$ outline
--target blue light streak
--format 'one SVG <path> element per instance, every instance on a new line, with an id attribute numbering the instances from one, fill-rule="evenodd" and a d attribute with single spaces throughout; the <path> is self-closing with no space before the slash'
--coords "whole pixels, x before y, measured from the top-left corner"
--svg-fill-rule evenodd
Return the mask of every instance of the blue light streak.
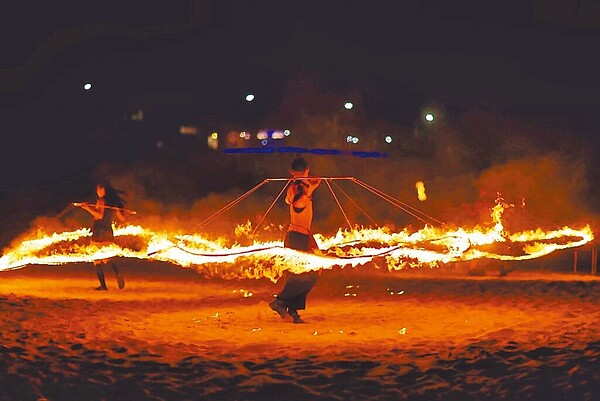
<path id="1" fill-rule="evenodd" d="M 261 147 L 231 148 L 224 148 L 222 153 L 231 154 L 262 154 L 285 153 L 307 154 L 324 155 L 347 155 L 364 158 L 386 158 L 388 153 L 375 151 L 347 151 L 335 149 L 329 149 L 315 148 L 311 149 L 298 147 L 281 147 L 263 146 Z"/>

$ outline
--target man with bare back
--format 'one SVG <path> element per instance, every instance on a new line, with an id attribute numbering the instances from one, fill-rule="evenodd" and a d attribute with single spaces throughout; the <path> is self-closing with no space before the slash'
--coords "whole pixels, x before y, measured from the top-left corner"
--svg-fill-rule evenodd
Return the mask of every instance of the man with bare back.
<path id="1" fill-rule="evenodd" d="M 284 246 L 306 252 L 312 252 L 319 248 L 311 232 L 311 227 L 313 212 L 312 194 L 321 182 L 318 178 L 309 178 L 310 169 L 304 157 L 298 156 L 292 160 L 290 172 L 293 178 L 292 184 L 288 187 L 285 200 L 289 206 L 290 214 L 290 224 L 284 242 Z M 316 283 L 317 277 L 316 272 L 312 271 L 299 274 L 289 273 L 282 289 L 273 301 L 268 305 L 283 318 L 290 316 L 294 323 L 305 323 L 298 314 L 298 310 L 304 310 L 306 306 L 306 297 Z"/>

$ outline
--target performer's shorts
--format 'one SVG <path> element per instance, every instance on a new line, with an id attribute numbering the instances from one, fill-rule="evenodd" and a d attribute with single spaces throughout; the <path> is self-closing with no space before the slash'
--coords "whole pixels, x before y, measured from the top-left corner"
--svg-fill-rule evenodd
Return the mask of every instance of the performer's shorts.
<path id="1" fill-rule="evenodd" d="M 95 241 L 101 242 L 108 241 L 113 241 L 114 237 L 112 227 L 107 227 L 103 225 L 99 224 L 94 224 L 93 228 L 92 229 L 92 239 Z"/>
<path id="2" fill-rule="evenodd" d="M 318 248 L 316 242 L 312 236 L 307 234 L 301 233 L 294 231 L 288 231 L 285 238 L 284 243 L 285 247 L 299 250 L 304 251 L 311 251 Z"/>

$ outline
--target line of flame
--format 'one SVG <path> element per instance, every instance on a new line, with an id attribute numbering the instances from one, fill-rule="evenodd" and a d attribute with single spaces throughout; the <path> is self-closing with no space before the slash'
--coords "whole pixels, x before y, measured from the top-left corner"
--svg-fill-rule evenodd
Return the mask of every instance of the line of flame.
<path id="1" fill-rule="evenodd" d="M 379 258 L 385 259 L 389 270 L 397 270 L 405 267 L 430 266 L 484 258 L 508 261 L 528 260 L 547 255 L 557 250 L 579 247 L 593 240 L 592 230 L 588 225 L 578 230 L 567 227 L 552 231 L 534 230 L 505 235 L 497 213 L 498 220 L 494 227 L 487 229 L 451 229 L 427 227 L 412 233 L 406 231 L 392 232 L 387 228 L 368 228 L 340 231 L 330 237 L 316 235 L 320 248 L 329 251 L 313 254 L 284 248 L 282 241 L 256 242 L 249 246 L 235 245 L 228 247 L 216 241 L 212 241 L 199 234 L 187 235 L 174 235 L 168 232 L 157 232 L 135 225 L 120 227 L 114 225 L 115 237 L 135 237 L 145 244 L 144 249 L 136 250 L 114 244 L 104 245 L 81 241 L 91 236 L 91 231 L 86 228 L 68 232 L 47 234 L 40 230 L 13 248 L 6 250 L 0 260 L 0 271 L 16 269 L 35 264 L 56 265 L 117 257 L 164 261 L 184 267 L 191 267 L 206 275 L 228 278 L 265 277 L 275 281 L 287 270 L 297 273 L 314 270 L 363 265 Z M 510 243 L 514 250 L 516 244 L 520 247 L 522 255 L 505 255 L 480 248 L 501 243 Z"/>

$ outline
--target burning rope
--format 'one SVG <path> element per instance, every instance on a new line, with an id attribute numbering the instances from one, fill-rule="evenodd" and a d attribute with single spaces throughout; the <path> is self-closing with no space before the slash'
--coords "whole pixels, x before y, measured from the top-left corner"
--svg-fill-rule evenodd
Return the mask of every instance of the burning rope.
<path id="1" fill-rule="evenodd" d="M 377 225 L 377 223 L 350 197 L 337 183 L 334 183 L 337 189 L 341 191 L 355 207 L 356 207 L 375 225 Z"/>
<path id="2" fill-rule="evenodd" d="M 445 223 L 436 219 L 413 207 L 387 194 L 382 191 L 367 184 L 353 177 L 352 176 L 351 180 L 364 188 L 390 203 L 391 204 L 411 215 L 426 224 L 431 224 L 431 220 L 443 226 Z M 429 219 L 429 222 L 423 218 L 418 216 L 416 213 Z"/>
<path id="3" fill-rule="evenodd" d="M 262 217 L 260 221 L 258 222 L 252 233 L 253 236 L 260 225 L 266 217 L 266 216 L 289 185 L 290 184 L 292 180 L 290 178 L 276 197 Z"/>
<path id="4" fill-rule="evenodd" d="M 350 230 L 352 230 L 352 226 L 347 216 L 340 203 L 331 186 L 329 181 L 326 181 L 326 183 L 334 199 L 341 211 L 347 224 L 348 224 Z"/>
<path id="5" fill-rule="evenodd" d="M 295 179 L 300 180 L 318 179 L 325 181 L 350 230 L 354 229 L 339 200 L 332 187 L 330 182 L 342 180 L 353 182 L 362 187 L 391 204 L 397 207 L 428 225 L 432 221 L 444 226 L 444 223 L 428 215 L 409 205 L 404 203 L 381 191 L 353 177 L 301 177 Z M 285 184 L 281 190 L 267 209 L 253 230 L 251 235 L 254 235 L 259 227 L 265 219 L 283 193 L 293 180 L 292 178 L 268 178 L 235 199 L 208 217 L 192 229 L 192 234 L 212 220 L 238 204 L 266 184 L 270 182 L 285 181 Z M 377 224 L 341 187 L 334 182 L 334 185 L 375 225 Z M 175 243 L 168 247 L 150 252 L 148 257 L 169 249 L 176 248 L 186 251 Z M 429 219 L 429 222 L 418 215 L 419 214 Z M 329 248 L 340 247 L 340 243 Z M 208 254 L 202 254 L 198 256 L 211 256 Z"/>
<path id="6" fill-rule="evenodd" d="M 253 193 L 268 182 L 268 180 L 263 180 L 262 182 L 232 201 L 231 202 L 214 213 L 197 225 L 192 229 L 192 232 L 195 232 L 201 228 L 207 223 L 216 217 L 220 215 L 234 206 Z"/>

